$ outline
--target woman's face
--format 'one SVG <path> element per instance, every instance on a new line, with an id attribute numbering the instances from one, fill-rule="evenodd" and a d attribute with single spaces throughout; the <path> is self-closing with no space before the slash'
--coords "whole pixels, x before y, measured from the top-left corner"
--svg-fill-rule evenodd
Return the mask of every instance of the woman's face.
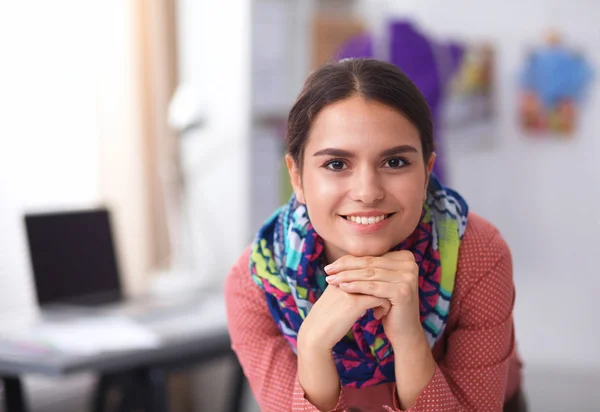
<path id="1" fill-rule="evenodd" d="M 332 262 L 347 254 L 358 256 L 381 256 L 411 235 L 419 222 L 426 193 L 426 183 L 434 162 L 435 154 L 424 165 L 422 149 L 418 131 L 407 118 L 394 109 L 380 103 L 356 96 L 331 104 L 322 110 L 315 119 L 305 148 L 302 173 L 289 155 L 286 159 L 293 187 L 298 200 L 306 204 L 311 221 L 317 233 L 324 239 L 327 262 Z"/>

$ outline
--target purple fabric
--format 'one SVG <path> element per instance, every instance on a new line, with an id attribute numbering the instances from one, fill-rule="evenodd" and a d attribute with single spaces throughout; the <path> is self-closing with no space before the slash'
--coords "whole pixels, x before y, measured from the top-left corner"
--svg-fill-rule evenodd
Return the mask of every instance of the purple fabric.
<path id="1" fill-rule="evenodd" d="M 418 87 L 429 105 L 434 125 L 434 135 L 437 157 L 434 168 L 434 172 L 440 180 L 444 183 L 446 174 L 444 151 L 444 146 L 440 128 L 440 110 L 446 86 L 452 75 L 458 67 L 462 56 L 462 48 L 456 44 L 437 44 L 415 29 L 413 25 L 406 21 L 392 21 L 390 25 L 390 62 L 402 69 L 405 73 Z"/>
<path id="2" fill-rule="evenodd" d="M 374 49 L 372 36 L 366 32 L 362 34 L 358 35 L 351 38 L 344 43 L 336 55 L 336 59 L 340 60 L 346 58 L 370 58 L 374 57 Z"/>

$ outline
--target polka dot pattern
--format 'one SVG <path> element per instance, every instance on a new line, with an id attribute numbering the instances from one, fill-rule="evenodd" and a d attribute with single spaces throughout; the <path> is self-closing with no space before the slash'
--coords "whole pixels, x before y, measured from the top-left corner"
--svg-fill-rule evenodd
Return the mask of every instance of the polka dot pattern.
<path id="1" fill-rule="evenodd" d="M 432 350 L 437 363 L 435 374 L 409 410 L 413 412 L 430 411 L 502 411 L 503 403 L 519 388 L 521 364 L 516 354 L 512 313 L 515 297 L 512 275 L 512 262 L 509 249 L 499 232 L 489 222 L 470 212 L 468 225 L 460 249 L 456 282 L 449 313 L 448 324 L 443 337 Z M 306 398 L 297 378 L 297 358 L 270 315 L 263 293 L 252 281 L 248 267 L 250 249 L 247 249 L 227 276 L 226 287 L 227 315 L 232 344 L 262 411 L 318 411 Z M 334 412 L 349 411 L 400 411 L 394 383 L 365 389 L 343 389 Z"/>

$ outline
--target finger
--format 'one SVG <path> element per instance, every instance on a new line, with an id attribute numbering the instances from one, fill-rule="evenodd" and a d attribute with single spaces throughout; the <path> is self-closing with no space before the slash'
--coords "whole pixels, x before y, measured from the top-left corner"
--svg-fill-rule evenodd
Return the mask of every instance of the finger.
<path id="1" fill-rule="evenodd" d="M 395 255 L 376 257 L 371 256 L 357 257 L 349 255 L 346 255 L 324 268 L 325 272 L 330 275 L 346 270 L 352 270 L 361 269 L 369 267 L 391 270 L 397 269 L 399 264 L 407 260 L 404 257 L 402 261 L 400 258 L 401 255 Z M 414 257 L 411 261 L 414 262 Z"/>
<path id="2" fill-rule="evenodd" d="M 348 293 L 368 295 L 384 299 L 390 299 L 395 301 L 408 298 L 416 292 L 417 286 L 416 282 L 413 284 L 406 282 L 391 284 L 389 282 L 367 281 L 354 281 L 356 282 L 342 283 L 339 285 L 340 289 Z"/>
<path id="3" fill-rule="evenodd" d="M 390 270 L 370 267 L 352 270 L 345 270 L 335 274 L 326 277 L 326 281 L 332 285 L 338 285 L 342 283 L 360 281 L 376 281 L 392 283 L 403 282 L 410 282 L 413 278 L 418 277 L 419 269 L 416 263 L 402 262 L 397 264 L 394 270 Z"/>
<path id="4" fill-rule="evenodd" d="M 324 270 L 329 274 L 337 273 L 343 270 L 350 270 L 361 269 L 367 267 L 379 267 L 386 268 L 385 261 L 390 259 L 383 259 L 379 257 L 370 256 L 358 257 L 350 255 L 347 255 L 340 258 L 331 264 L 325 266 Z"/>
<path id="5" fill-rule="evenodd" d="M 358 281 L 378 281 L 393 282 L 398 280 L 403 277 L 403 272 L 394 271 L 370 267 L 352 270 L 345 270 L 334 275 L 327 276 L 326 281 L 332 285 L 339 285 L 340 283 Z"/>

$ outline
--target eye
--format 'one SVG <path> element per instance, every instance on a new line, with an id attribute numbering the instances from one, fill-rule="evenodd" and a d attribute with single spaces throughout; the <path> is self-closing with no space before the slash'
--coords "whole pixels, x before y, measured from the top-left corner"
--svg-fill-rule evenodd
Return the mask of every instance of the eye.
<path id="1" fill-rule="evenodd" d="M 344 170 L 345 166 L 346 167 L 345 163 L 341 160 L 332 160 L 328 162 L 323 166 L 327 169 L 335 171 L 339 171 Z"/>
<path id="2" fill-rule="evenodd" d="M 396 169 L 401 168 L 408 165 L 409 163 L 405 160 L 401 158 L 389 158 L 385 163 L 385 167 Z"/>

